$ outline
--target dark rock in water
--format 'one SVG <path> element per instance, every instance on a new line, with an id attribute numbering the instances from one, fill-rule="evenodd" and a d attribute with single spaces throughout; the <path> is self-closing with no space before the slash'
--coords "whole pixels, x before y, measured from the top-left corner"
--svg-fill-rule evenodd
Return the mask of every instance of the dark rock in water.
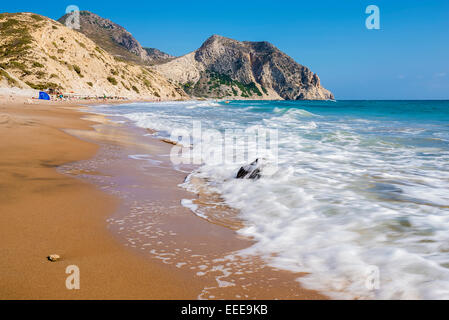
<path id="1" fill-rule="evenodd" d="M 239 179 L 252 179 L 256 180 L 260 178 L 261 176 L 261 170 L 260 166 L 259 159 L 256 159 L 255 161 L 248 165 L 241 167 L 237 174 L 236 178 Z"/>

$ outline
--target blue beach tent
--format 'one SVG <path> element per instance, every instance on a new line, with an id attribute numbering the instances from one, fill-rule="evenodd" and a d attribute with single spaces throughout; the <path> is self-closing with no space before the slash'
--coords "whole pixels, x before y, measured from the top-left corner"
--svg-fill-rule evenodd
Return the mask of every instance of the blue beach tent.
<path id="1" fill-rule="evenodd" d="M 50 100 L 50 96 L 46 93 L 41 91 L 40 93 L 39 91 L 39 99 L 42 100 Z"/>

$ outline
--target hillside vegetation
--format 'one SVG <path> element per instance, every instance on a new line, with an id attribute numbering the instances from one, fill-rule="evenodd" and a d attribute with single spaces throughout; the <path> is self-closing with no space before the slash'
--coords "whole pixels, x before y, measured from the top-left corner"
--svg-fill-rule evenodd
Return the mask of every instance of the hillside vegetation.
<path id="1" fill-rule="evenodd" d="M 123 61 L 107 52 L 81 33 L 70 29 L 58 22 L 42 16 L 30 13 L 0 14 L 0 86 L 41 89 L 53 89 L 85 95 L 97 95 L 120 96 L 132 98 L 173 99 L 180 99 L 188 97 L 181 87 L 170 83 L 166 78 L 148 67 Z"/>

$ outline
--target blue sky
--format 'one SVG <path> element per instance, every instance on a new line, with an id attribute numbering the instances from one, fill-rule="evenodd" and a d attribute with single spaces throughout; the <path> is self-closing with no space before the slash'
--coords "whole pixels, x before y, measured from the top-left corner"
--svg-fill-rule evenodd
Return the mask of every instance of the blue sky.
<path id="1" fill-rule="evenodd" d="M 63 15 L 68 5 L 75 4 L 82 10 L 89 10 L 124 26 L 145 46 L 154 47 L 175 55 L 182 55 L 196 49 L 212 34 L 218 34 L 240 40 L 269 41 L 320 76 L 322 84 L 333 92 L 338 99 L 449 99 L 449 0 L 421 0 L 369 1 L 343 0 L 337 1 L 245 1 L 178 1 L 174 0 L 160 1 L 87 1 L 75 0 L 71 2 L 59 1 L 2 1 L 0 12 L 34 12 L 56 19 Z M 369 30 L 365 28 L 366 7 L 373 4 L 380 8 L 381 30 Z"/>

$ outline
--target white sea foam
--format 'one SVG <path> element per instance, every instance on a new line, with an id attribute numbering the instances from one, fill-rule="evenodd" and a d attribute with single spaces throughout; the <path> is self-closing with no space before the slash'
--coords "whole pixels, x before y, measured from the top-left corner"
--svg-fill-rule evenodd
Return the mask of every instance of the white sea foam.
<path id="1" fill-rule="evenodd" d="M 210 106 L 200 104 L 204 102 L 146 104 L 138 104 L 116 113 L 133 121 L 140 127 L 156 129 L 168 137 L 174 128 L 190 129 L 194 120 L 202 120 L 202 127 L 223 130 L 230 128 L 244 129 L 253 126 L 279 129 L 278 171 L 257 181 L 234 179 L 235 174 L 242 163 L 219 164 L 205 163 L 191 175 L 210 180 L 210 188 L 220 193 L 228 205 L 239 209 L 246 226 L 238 232 L 256 240 L 254 245 L 239 253 L 263 256 L 271 266 L 309 274 L 298 279 L 304 286 L 327 293 L 330 297 L 345 298 L 449 299 L 449 194 L 449 151 L 438 145 L 413 145 L 417 138 L 426 133 L 427 128 L 407 129 L 406 124 L 388 123 L 374 119 L 344 118 L 318 115 L 301 109 L 274 108 L 266 112 L 256 112 L 256 108 L 244 107 L 237 109 L 212 102 Z M 367 285 L 369 272 L 378 267 L 380 279 L 380 289 L 374 290 Z M 183 199 L 182 205 L 201 215 L 192 200 Z M 447 138 L 447 131 L 432 136 Z M 188 179 L 184 185 L 191 187 Z"/>
<path id="2" fill-rule="evenodd" d="M 195 104 L 188 104 L 190 105 L 186 106 L 186 109 L 192 109 L 204 107 L 218 107 L 222 106 L 217 102 L 209 101 L 202 101 Z"/>
<path id="3" fill-rule="evenodd" d="M 193 212 L 196 215 L 204 219 L 207 219 L 207 215 L 206 217 L 202 212 L 198 210 L 198 205 L 194 204 L 192 199 L 182 199 L 181 201 L 181 205 L 187 208 Z"/>
<path id="4" fill-rule="evenodd" d="M 149 155 L 145 154 L 138 154 L 136 155 L 129 155 L 128 157 L 135 160 L 141 160 L 151 164 L 157 166 L 163 163 L 162 161 L 154 159 L 152 159 Z"/>

